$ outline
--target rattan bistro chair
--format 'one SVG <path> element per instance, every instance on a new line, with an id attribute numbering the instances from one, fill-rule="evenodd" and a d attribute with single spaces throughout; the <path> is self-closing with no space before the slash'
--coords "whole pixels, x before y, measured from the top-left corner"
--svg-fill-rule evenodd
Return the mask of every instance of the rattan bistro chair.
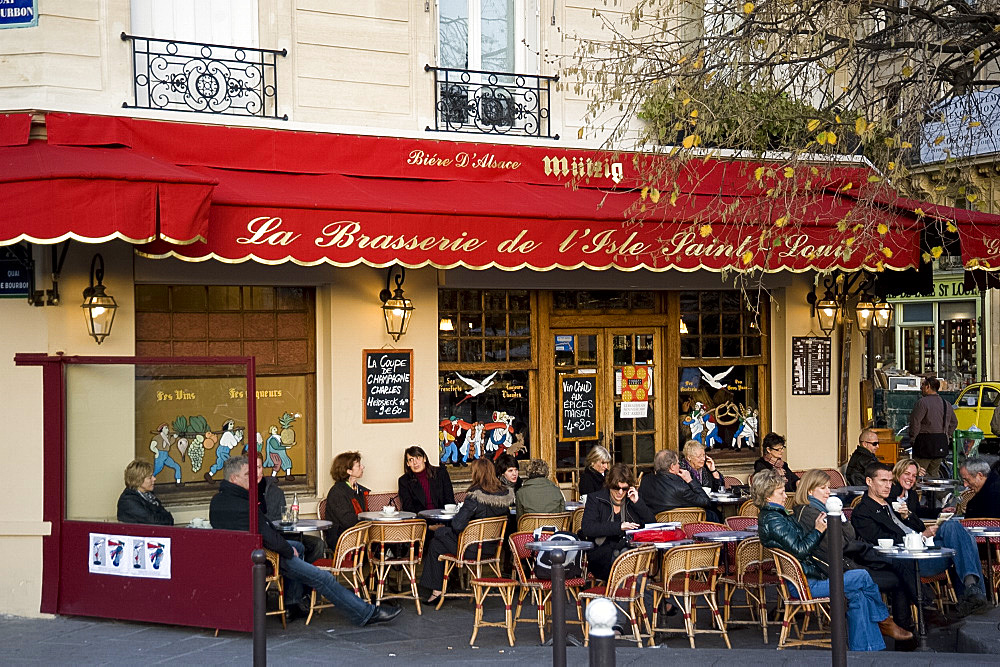
<path id="1" fill-rule="evenodd" d="M 738 511 L 738 516 L 755 517 L 759 516 L 759 508 L 754 504 L 752 500 L 746 500 L 741 505 Z"/>
<path id="2" fill-rule="evenodd" d="M 460 592 L 447 592 L 451 572 L 457 566 L 468 570 L 473 578 L 482 579 L 484 566 L 489 566 L 497 578 L 501 577 L 500 567 L 502 542 L 508 519 L 505 515 L 491 518 L 472 520 L 458 537 L 458 545 L 455 554 L 441 554 L 438 559 L 444 563 L 444 573 L 441 594 L 436 609 L 440 609 L 446 597 L 472 597 L 472 593 Z M 495 548 L 490 550 L 491 545 Z"/>
<path id="3" fill-rule="evenodd" d="M 644 600 L 645 589 L 652 561 L 657 552 L 654 544 L 645 544 L 639 547 L 622 552 L 612 564 L 606 585 L 593 587 L 580 593 L 579 597 L 586 600 L 604 598 L 611 600 L 619 610 L 623 612 L 629 620 L 637 646 L 642 648 L 642 636 L 649 636 L 652 643 L 651 630 Z M 589 624 L 584 623 L 585 641 L 589 641 Z M 645 625 L 646 633 L 642 634 L 639 625 L 640 618 Z"/>
<path id="4" fill-rule="evenodd" d="M 809 585 L 799 562 L 794 556 L 780 549 L 767 549 L 773 558 L 779 579 L 779 586 L 783 600 L 784 614 L 778 648 L 779 650 L 794 645 L 809 645 L 829 648 L 831 644 L 828 631 L 822 628 L 823 624 L 829 625 L 830 617 L 828 606 L 830 601 L 829 597 L 816 598 L 812 596 Z M 809 622 L 813 612 L 817 615 L 819 628 L 815 630 L 809 630 Z M 801 610 L 804 616 L 800 625 L 795 625 L 795 617 Z M 794 625 L 798 639 L 789 639 L 789 630 Z M 808 638 L 816 635 L 825 635 L 825 638 Z"/>
<path id="5" fill-rule="evenodd" d="M 579 535 L 582 528 L 582 522 L 585 508 L 581 507 L 576 509 L 572 512 L 571 531 L 575 534 Z"/>
<path id="6" fill-rule="evenodd" d="M 368 550 L 371 567 L 371 575 L 376 581 L 373 587 L 374 598 L 373 603 L 379 605 L 383 599 L 414 599 L 418 615 L 422 614 L 417 586 L 416 567 L 421 561 L 427 528 L 426 522 L 422 519 L 412 519 L 395 522 L 376 522 L 371 525 L 368 534 Z M 399 568 L 400 578 L 405 574 L 409 581 L 410 593 L 386 594 L 385 587 L 387 576 L 394 566 Z"/>
<path id="7" fill-rule="evenodd" d="M 533 568 L 535 554 L 526 547 L 528 543 L 536 540 L 531 532 L 515 532 L 508 537 L 514 570 L 520 589 L 514 616 L 514 624 L 533 621 L 520 616 L 525 599 L 530 592 L 536 610 L 536 616 L 541 642 L 545 642 L 544 629 L 546 622 L 545 614 L 552 592 L 552 585 L 550 580 L 535 577 Z M 587 584 L 586 571 L 583 576 L 565 579 L 566 589 L 576 605 L 578 621 L 566 621 L 583 623 L 582 609 L 578 591 Z M 549 537 L 543 535 L 539 540 L 545 541 Z"/>
<path id="8" fill-rule="evenodd" d="M 725 523 L 729 530 L 740 531 L 755 530 L 758 524 L 758 517 L 744 516 L 734 516 L 725 518 Z"/>
<path id="9" fill-rule="evenodd" d="M 1000 538 L 992 537 L 981 537 L 973 535 L 977 544 L 985 545 L 985 549 L 993 550 L 990 559 L 981 559 L 983 573 L 992 589 L 994 600 L 1000 590 Z M 977 519 L 963 519 L 961 524 L 967 528 L 974 527 L 983 527 L 996 528 L 1000 527 L 1000 518 L 981 518 Z M 992 570 L 987 566 L 992 562 Z"/>
<path id="10" fill-rule="evenodd" d="M 664 597 L 671 597 L 682 610 L 685 628 L 691 647 L 695 648 L 695 633 L 721 634 L 728 648 L 731 646 L 723 619 L 719 611 L 716 596 L 720 543 L 695 543 L 671 548 L 663 555 L 661 571 L 661 583 L 650 584 L 653 595 L 653 634 L 658 632 L 667 633 L 680 631 L 657 627 L 658 606 Z M 702 597 L 711 611 L 713 621 L 718 629 L 714 630 L 697 630 L 696 625 L 695 603 L 698 597 Z"/>
<path id="11" fill-rule="evenodd" d="M 530 532 L 542 527 L 554 527 L 558 531 L 565 531 L 570 529 L 572 518 L 572 512 L 560 512 L 558 513 L 527 513 L 518 517 L 517 526 L 517 531 L 520 532 L 526 531 Z"/>
<path id="12" fill-rule="evenodd" d="M 768 644 L 768 630 L 766 589 L 770 586 L 778 586 L 778 579 L 774 569 L 773 557 L 761 545 L 759 538 L 755 537 L 741 541 L 736 547 L 734 576 L 723 576 L 720 580 L 724 587 L 723 595 L 724 599 L 723 622 L 728 627 L 732 623 L 741 623 L 758 624 L 762 631 L 764 643 Z M 750 621 L 731 621 L 732 596 L 738 589 L 744 592 L 746 602 L 745 606 L 750 614 Z"/>
<path id="13" fill-rule="evenodd" d="M 370 521 L 362 521 L 341 533 L 331 559 L 321 559 L 314 562 L 313 566 L 331 573 L 335 577 L 342 576 L 357 596 L 364 600 L 369 598 L 362 569 L 364 564 L 364 556 L 367 545 L 368 532 L 371 525 Z M 314 588 L 310 596 L 310 610 L 305 625 L 310 623 L 314 612 L 334 606 L 331 601 L 317 603 L 318 595 Z"/>
<path id="14" fill-rule="evenodd" d="M 683 523 L 705 521 L 706 515 L 705 509 L 696 507 L 684 507 L 665 511 L 658 513 L 655 517 L 657 522 L 678 522 Z"/>
<path id="15" fill-rule="evenodd" d="M 265 549 L 265 555 L 268 562 L 268 572 L 266 576 L 265 597 L 267 592 L 273 585 L 277 593 L 278 603 L 278 609 L 273 611 L 267 611 L 266 616 L 279 615 L 283 628 L 287 627 L 287 617 L 284 602 L 284 584 L 283 577 L 279 571 L 280 563 L 280 555 L 270 550 Z M 216 636 L 218 636 L 218 630 L 216 630 Z"/>

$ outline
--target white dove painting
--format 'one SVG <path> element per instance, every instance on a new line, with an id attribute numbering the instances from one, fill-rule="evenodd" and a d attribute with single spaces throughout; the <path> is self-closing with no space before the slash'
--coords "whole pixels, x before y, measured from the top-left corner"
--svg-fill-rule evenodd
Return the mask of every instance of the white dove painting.
<path id="1" fill-rule="evenodd" d="M 480 382 L 472 379 L 467 378 L 457 373 L 456 376 L 471 387 L 465 392 L 466 396 L 457 403 L 456 406 L 471 398 L 479 395 L 486 391 L 493 383 L 498 371 L 495 371 Z"/>
<path id="2" fill-rule="evenodd" d="M 704 369 L 700 368 L 699 369 L 705 381 L 715 389 L 721 389 L 726 385 L 721 381 L 734 370 L 734 366 L 730 366 L 729 369 L 716 375 L 712 375 L 705 371 Z"/>

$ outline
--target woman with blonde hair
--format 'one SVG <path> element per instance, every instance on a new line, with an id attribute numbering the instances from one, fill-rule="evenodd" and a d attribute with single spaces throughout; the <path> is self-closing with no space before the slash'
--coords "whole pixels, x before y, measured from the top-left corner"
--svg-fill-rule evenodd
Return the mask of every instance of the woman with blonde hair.
<path id="1" fill-rule="evenodd" d="M 809 584 L 811 593 L 816 597 L 827 597 L 830 592 L 829 577 L 826 564 L 818 559 L 816 552 L 827 528 L 827 515 L 824 511 L 817 514 L 812 526 L 803 527 L 800 523 L 787 514 L 785 503 L 787 496 L 785 489 L 786 479 L 776 469 L 757 472 L 751 485 L 751 497 L 760 510 L 758 518 L 758 531 L 761 544 L 767 548 L 785 550 L 798 560 Z M 854 651 L 874 651 L 886 649 L 883 634 L 898 640 L 910 639 L 914 635 L 895 624 L 882 600 L 879 591 L 866 569 L 844 571 L 844 592 L 848 602 L 848 649 Z"/>
<path id="2" fill-rule="evenodd" d="M 588 453 L 586 459 L 586 466 L 581 474 L 578 489 L 579 496 L 585 496 L 605 488 L 605 477 L 611 462 L 611 456 L 607 449 L 599 445 L 593 447 Z"/>
<path id="3" fill-rule="evenodd" d="M 704 488 L 710 488 L 714 492 L 725 489 L 724 478 L 721 472 L 717 470 L 713 459 L 707 455 L 704 445 L 696 440 L 688 440 L 683 447 L 683 458 L 680 462 L 681 468 L 687 470 L 696 481 Z"/>
<path id="4" fill-rule="evenodd" d="M 117 520 L 123 523 L 163 525 L 173 526 L 174 522 L 172 515 L 162 504 L 153 492 L 155 485 L 154 465 L 147 461 L 136 459 L 129 463 L 124 472 L 125 488 L 119 498 L 117 505 Z"/>

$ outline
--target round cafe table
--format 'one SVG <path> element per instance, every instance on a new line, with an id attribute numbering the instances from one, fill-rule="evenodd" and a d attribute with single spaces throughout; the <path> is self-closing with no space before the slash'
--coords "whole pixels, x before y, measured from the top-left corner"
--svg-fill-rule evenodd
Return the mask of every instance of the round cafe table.
<path id="1" fill-rule="evenodd" d="M 450 524 L 453 518 L 456 516 L 457 512 L 447 512 L 442 509 L 431 509 L 427 510 L 424 510 L 417 513 L 419 516 L 429 521 L 446 524 Z"/>
<path id="2" fill-rule="evenodd" d="M 279 529 L 283 532 L 290 533 L 304 533 L 325 530 L 333 526 L 331 521 L 320 519 L 301 519 L 292 525 L 278 524 Z"/>
<path id="3" fill-rule="evenodd" d="M 927 645 L 926 629 L 924 621 L 922 588 L 921 584 L 920 561 L 940 558 L 953 558 L 956 550 L 948 548 L 933 548 L 911 551 L 898 546 L 887 549 L 877 548 L 878 552 L 886 558 L 892 560 L 913 561 L 914 565 L 916 592 L 917 590 L 917 616 L 919 651 L 926 651 L 930 650 Z"/>
<path id="4" fill-rule="evenodd" d="M 1000 527 L 974 526 L 970 526 L 966 529 L 975 538 L 982 538 L 986 540 L 987 567 L 984 573 L 984 577 L 988 577 L 987 572 L 992 573 L 994 565 L 993 562 L 993 544 L 990 543 L 1000 538 Z M 991 585 L 987 585 L 989 598 L 992 604 L 996 606 L 998 602 L 995 588 Z"/>
<path id="5" fill-rule="evenodd" d="M 845 486 L 834 489 L 831 489 L 830 493 L 839 497 L 852 497 L 863 494 L 867 492 L 867 486 L 860 485 L 858 486 Z"/>
<path id="6" fill-rule="evenodd" d="M 376 521 L 387 522 L 398 521 L 416 518 L 417 515 L 413 512 L 399 511 L 392 514 L 386 514 L 380 511 L 371 511 L 369 512 L 362 512 L 357 515 L 359 519 L 371 521 Z"/>
<path id="7" fill-rule="evenodd" d="M 564 565 L 552 563 L 553 572 L 557 567 L 563 571 L 563 576 L 559 578 L 561 585 L 559 591 L 555 590 L 555 583 L 550 598 L 552 609 L 552 631 L 550 640 L 553 646 L 553 665 L 566 666 L 565 644 L 567 640 L 577 646 L 583 645 L 576 637 L 565 632 L 565 605 L 566 597 Z M 591 550 L 594 546 L 594 542 L 582 540 L 544 540 L 526 543 L 525 547 L 532 551 L 540 552 L 560 550 L 566 553 Z M 554 571 L 552 581 L 556 579 Z"/>

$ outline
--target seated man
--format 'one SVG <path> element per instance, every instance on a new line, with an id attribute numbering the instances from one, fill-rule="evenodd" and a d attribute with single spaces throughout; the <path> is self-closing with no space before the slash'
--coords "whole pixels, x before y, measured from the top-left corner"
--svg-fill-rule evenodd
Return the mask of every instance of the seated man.
<path id="1" fill-rule="evenodd" d="M 721 522 L 719 514 L 712 506 L 712 502 L 697 480 L 694 480 L 688 471 L 681 469 L 678 454 L 671 450 L 661 450 L 654 456 L 654 474 L 645 474 L 639 487 L 639 496 L 645 504 L 655 515 L 667 510 L 683 507 L 705 507 L 707 521 Z"/>
<path id="2" fill-rule="evenodd" d="M 291 604 L 287 606 L 293 614 L 304 614 L 309 612 L 301 607 L 303 599 L 303 586 L 309 586 L 335 604 L 337 608 L 359 626 L 390 621 L 401 612 L 401 608 L 376 606 L 366 603 L 342 586 L 331 573 L 319 569 L 305 562 L 302 557 L 304 549 L 302 543 L 286 541 L 268 520 L 258 506 L 258 524 L 264 547 L 280 554 L 280 572 L 285 578 L 285 598 Z M 214 528 L 245 531 L 249 530 L 249 466 L 247 456 L 230 457 L 223 465 L 223 478 L 219 491 L 212 499 L 210 505 L 210 521 Z M 259 482 L 262 477 L 262 467 L 258 459 L 256 471 Z"/>
<path id="3" fill-rule="evenodd" d="M 985 459 L 980 457 L 969 457 L 960 468 L 960 475 L 963 481 L 975 494 L 966 503 L 965 518 L 994 518 L 1000 515 L 1000 477 L 996 471 L 991 469 L 989 462 Z"/>
<path id="4" fill-rule="evenodd" d="M 864 429 L 859 436 L 859 443 L 856 449 L 852 454 L 846 467 L 845 478 L 849 486 L 864 486 L 867 466 L 878 461 L 876 454 L 879 444 L 878 435 L 871 429 Z"/>
<path id="5" fill-rule="evenodd" d="M 953 566 L 958 575 L 953 580 L 956 592 L 959 596 L 958 613 L 963 616 L 973 613 L 985 613 L 990 608 L 984 594 L 982 570 L 975 541 L 959 521 L 949 520 L 939 525 L 925 526 L 921 519 L 908 511 L 901 515 L 887 503 L 892 486 L 893 478 L 890 468 L 880 462 L 874 462 L 866 470 L 866 483 L 869 490 L 853 511 L 851 521 L 858 538 L 874 545 L 879 539 L 887 538 L 898 544 L 903 542 L 904 534 L 920 533 L 925 537 L 937 536 L 937 540 L 944 546 L 955 550 Z M 926 576 L 938 574 L 949 568 L 948 559 L 929 559 L 921 563 L 921 575 Z"/>

